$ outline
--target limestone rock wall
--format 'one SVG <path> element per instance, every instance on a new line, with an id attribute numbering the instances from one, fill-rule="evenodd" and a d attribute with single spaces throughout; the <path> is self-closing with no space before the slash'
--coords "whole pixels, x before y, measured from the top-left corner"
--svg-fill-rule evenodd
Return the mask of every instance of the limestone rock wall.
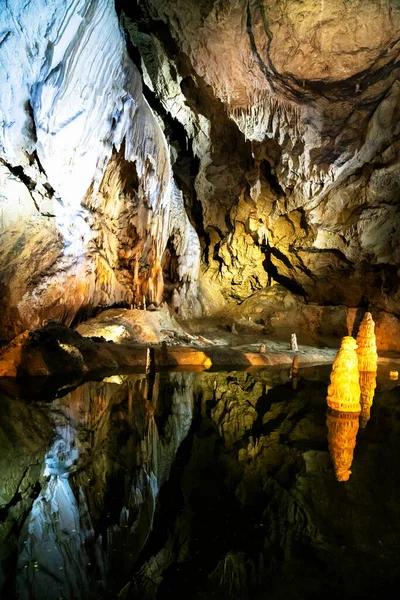
<path id="1" fill-rule="evenodd" d="M 173 180 L 168 147 L 162 130 L 142 94 L 141 77 L 128 55 L 113 0 L 59 0 L 55 2 L 11 0 L 2 7 L 0 17 L 0 68 L 2 75 L 0 90 L 0 294 L 1 311 L 0 338 L 10 338 L 22 330 L 40 325 L 46 318 L 57 318 L 69 324 L 79 312 L 85 314 L 94 307 L 125 303 L 137 305 L 142 302 L 161 301 L 163 293 L 163 255 L 168 243 L 173 248 L 177 261 L 176 292 L 190 299 L 196 311 L 197 277 L 200 250 L 197 236 L 187 217 Z"/>
<path id="2" fill-rule="evenodd" d="M 197 202 L 193 210 L 202 240 L 204 270 L 208 278 L 218 283 L 226 298 L 240 301 L 266 285 L 270 276 L 314 302 L 358 306 L 360 301 L 395 314 L 399 298 L 398 252 L 400 229 L 398 198 L 400 188 L 399 151 L 399 60 L 400 6 L 392 0 L 274 1 L 204 0 L 194 3 L 189 0 L 145 0 L 137 10 L 124 0 L 119 2 L 125 15 L 125 27 L 141 55 L 144 81 L 160 100 L 166 115 L 183 128 L 198 166 L 192 190 Z M 184 175 L 179 160 L 175 163 L 175 172 Z"/>
<path id="3" fill-rule="evenodd" d="M 69 324 L 87 316 L 98 307 L 167 301 L 186 318 L 221 306 L 221 293 L 229 302 L 239 303 L 275 280 L 312 303 L 368 307 L 396 315 L 399 298 L 399 101 L 400 8 L 394 0 L 273 1 L 229 0 L 116 2 L 117 11 L 112 0 L 60 0 L 56 2 L 9 0 L 0 14 L 0 67 L 3 77 L 0 89 L 0 339 L 8 339 L 53 317 Z M 146 86 L 147 101 L 142 92 L 142 76 Z M 198 284 L 200 257 L 203 274 Z"/>

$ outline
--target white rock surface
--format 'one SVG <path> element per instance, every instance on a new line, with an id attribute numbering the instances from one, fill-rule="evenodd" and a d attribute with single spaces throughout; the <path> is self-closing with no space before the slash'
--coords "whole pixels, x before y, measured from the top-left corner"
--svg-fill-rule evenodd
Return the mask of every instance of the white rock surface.
<path id="1" fill-rule="evenodd" d="M 0 208 L 3 319 L 2 336 L 10 337 L 22 329 L 39 325 L 44 317 L 55 317 L 70 323 L 79 309 L 119 302 L 135 303 L 147 295 L 148 301 L 159 300 L 163 289 L 160 265 L 165 246 L 172 235 L 179 262 L 179 274 L 196 289 L 200 253 L 198 239 L 186 216 L 183 202 L 176 202 L 168 146 L 156 119 L 143 96 L 140 75 L 130 59 L 112 0 L 8 0 L 0 12 L 0 71 L 4 75 L 0 87 Z M 129 232 L 123 244 L 136 251 L 120 274 L 122 245 L 120 231 L 123 227 Z M 22 263 L 21 256 L 37 262 L 34 273 Z M 136 186 L 125 184 L 128 171 L 136 174 Z M 133 259 L 140 264 L 143 273 L 134 275 Z M 57 249 L 50 258 L 48 249 L 54 245 Z"/>

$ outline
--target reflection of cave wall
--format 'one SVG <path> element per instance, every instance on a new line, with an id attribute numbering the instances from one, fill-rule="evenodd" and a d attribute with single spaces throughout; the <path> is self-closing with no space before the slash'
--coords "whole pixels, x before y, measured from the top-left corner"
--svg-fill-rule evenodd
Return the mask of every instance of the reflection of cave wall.
<path id="1" fill-rule="evenodd" d="M 166 374 L 157 378 L 152 388 L 144 376 L 114 376 L 103 382 L 90 382 L 45 406 L 32 405 L 3 397 L 1 403 L 3 417 L 0 429 L 0 456 L 8 459 L 0 461 L 2 486 L 0 501 L 1 528 L 0 595 L 8 598 L 53 599 L 61 596 L 69 600 L 106 597 L 110 593 L 118 593 L 129 580 L 132 568 L 150 533 L 159 489 L 167 479 L 176 451 L 191 426 L 193 400 L 192 375 Z M 11 443 L 18 448 L 12 452 Z"/>
<path id="2" fill-rule="evenodd" d="M 190 147 L 197 173 L 193 186 L 199 210 L 196 225 L 203 247 L 203 268 L 208 278 L 218 283 L 227 299 L 242 300 L 265 286 L 270 276 L 315 303 L 354 306 L 365 304 L 396 313 L 399 280 L 397 272 L 400 219 L 397 204 L 399 181 L 398 112 L 399 95 L 397 59 L 400 15 L 397 5 L 388 0 L 360 2 L 299 3 L 295 2 L 202 2 L 150 0 L 136 8 L 121 0 L 116 5 L 126 13 L 124 24 L 141 56 L 144 81 L 162 108 L 169 130 L 184 128 L 189 141 L 180 151 L 184 154 Z M 178 180 L 181 166 L 175 163 Z"/>
<path id="3" fill-rule="evenodd" d="M 288 370 L 253 373 L 201 374 L 196 385 L 199 406 L 194 418 L 194 427 L 181 448 L 169 482 L 161 493 L 152 536 L 129 598 L 167 598 L 179 594 L 192 598 L 210 597 L 227 598 L 319 598 L 322 594 L 329 599 L 341 596 L 354 599 L 366 596 L 377 599 L 389 591 L 400 575 L 397 557 L 397 502 L 398 484 L 392 477 L 398 463 L 398 445 L 399 441 L 397 388 L 378 393 L 372 409 L 372 421 L 359 433 L 349 483 L 337 483 L 328 449 L 325 395 L 329 372 L 312 368 L 304 370 L 296 391 L 288 380 Z"/>
<path id="4" fill-rule="evenodd" d="M 337 482 L 328 449 L 325 399 L 330 367 L 302 369 L 296 390 L 289 379 L 289 369 L 274 368 L 257 372 L 203 373 L 165 373 L 157 377 L 152 387 L 143 375 L 113 376 L 101 382 L 90 382 L 46 404 L 1 397 L 0 448 L 1 489 L 0 494 L 0 594 L 13 599 L 15 577 L 21 598 L 80 598 L 117 596 L 128 581 L 127 598 L 213 597 L 230 598 L 265 597 L 265 589 L 273 600 L 296 597 L 318 598 L 323 588 L 326 598 L 380 598 L 400 576 L 398 561 L 398 482 L 395 475 L 399 467 L 399 411 L 397 382 L 389 381 L 387 365 L 382 379 L 378 372 L 378 387 L 367 426 L 358 432 L 349 483 Z"/>

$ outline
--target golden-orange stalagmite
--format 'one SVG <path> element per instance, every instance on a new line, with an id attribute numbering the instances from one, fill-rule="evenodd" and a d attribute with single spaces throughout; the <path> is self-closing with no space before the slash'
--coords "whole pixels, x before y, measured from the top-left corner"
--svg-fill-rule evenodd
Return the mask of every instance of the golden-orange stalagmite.
<path id="1" fill-rule="evenodd" d="M 338 481 L 348 481 L 351 473 L 350 469 L 353 459 L 354 451 L 359 425 L 358 415 L 354 413 L 344 412 L 338 411 L 328 408 L 327 414 L 328 442 L 329 452 L 333 462 L 336 477 Z"/>
<path id="2" fill-rule="evenodd" d="M 378 357 L 376 348 L 375 326 L 371 313 L 366 312 L 360 326 L 357 338 L 357 351 L 359 367 L 359 372 L 377 372 L 377 363 Z"/>
<path id="3" fill-rule="evenodd" d="M 360 399 L 360 390 L 358 364 L 358 360 L 356 350 L 357 346 L 356 341 L 352 336 L 347 336 L 342 339 L 341 346 L 333 364 L 328 390 L 327 401 L 328 406 L 334 410 L 338 411 L 355 413 L 359 414 L 361 410 Z"/>
<path id="4" fill-rule="evenodd" d="M 370 416 L 370 411 L 373 401 L 376 385 L 376 372 L 360 372 L 360 389 L 361 393 L 360 396 L 361 410 L 360 419 L 360 424 L 361 428 L 365 428 L 366 425 L 369 420 Z"/>

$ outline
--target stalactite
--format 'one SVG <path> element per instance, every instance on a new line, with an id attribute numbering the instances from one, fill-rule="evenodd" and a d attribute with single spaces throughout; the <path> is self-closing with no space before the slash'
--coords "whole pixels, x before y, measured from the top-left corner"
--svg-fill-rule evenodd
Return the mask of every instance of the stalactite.
<path id="1" fill-rule="evenodd" d="M 241 131 L 245 134 L 246 139 L 257 141 L 261 141 L 267 136 L 277 138 L 281 135 L 281 131 L 286 131 L 289 127 L 296 138 L 301 138 L 304 128 L 301 123 L 300 112 L 299 108 L 295 105 L 277 96 L 271 95 L 272 94 L 265 90 L 255 92 L 254 96 L 247 106 L 237 107 L 228 107 L 228 114 L 236 123 Z"/>

